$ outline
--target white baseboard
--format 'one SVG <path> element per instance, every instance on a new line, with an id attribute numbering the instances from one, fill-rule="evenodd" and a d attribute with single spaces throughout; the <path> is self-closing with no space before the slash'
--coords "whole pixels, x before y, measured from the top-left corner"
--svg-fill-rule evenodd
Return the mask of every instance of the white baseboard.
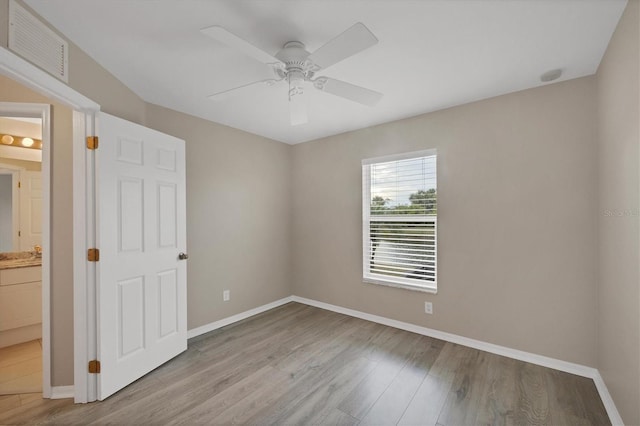
<path id="1" fill-rule="evenodd" d="M 558 370 L 585 377 L 593 378 L 597 370 L 593 368 L 527 352 L 485 342 L 449 333 L 412 324 L 354 310 L 309 299 L 293 296 L 293 301 L 351 316 L 400 329 L 461 345 L 507 357 Z"/>
<path id="2" fill-rule="evenodd" d="M 612 425 L 617 426 L 624 426 L 624 423 L 617 409 L 613 400 L 603 379 L 598 371 L 596 371 L 596 375 L 593 379 L 599 394 L 611 421 Z"/>
<path id="3" fill-rule="evenodd" d="M 296 296 L 291 296 L 292 301 L 347 315 L 392 327 L 454 343 L 495 354 L 550 368 L 588 378 L 593 379 L 611 421 L 613 425 L 623 425 L 622 420 L 610 394 L 598 370 L 594 368 L 506 347 L 485 342 L 400 321 L 314 300 Z"/>
<path id="4" fill-rule="evenodd" d="M 289 296 L 284 298 L 232 316 L 192 329 L 187 331 L 187 338 L 192 338 L 209 332 L 223 327 L 236 322 L 250 317 L 269 310 L 280 306 L 290 302 L 293 300 L 293 296 Z"/>
<path id="5" fill-rule="evenodd" d="M 51 392 L 50 399 L 59 399 L 74 398 L 75 394 L 74 385 L 68 386 L 51 386 Z"/>
<path id="6" fill-rule="evenodd" d="M 613 425 L 623 425 L 623 422 L 611 396 L 598 370 L 594 368 L 502 346 L 400 321 L 298 296 L 290 296 L 238 314 L 189 330 L 187 334 L 188 338 L 192 338 L 291 302 L 296 302 L 339 313 L 438 339 L 526 362 L 592 379 L 599 393 L 609 417 Z M 73 398 L 73 386 L 52 387 L 52 398 Z"/>

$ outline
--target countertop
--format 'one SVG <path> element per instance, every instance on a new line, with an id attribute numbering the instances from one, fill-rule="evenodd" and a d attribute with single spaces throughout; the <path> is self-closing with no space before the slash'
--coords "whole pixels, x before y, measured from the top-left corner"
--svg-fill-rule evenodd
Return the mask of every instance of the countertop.
<path id="1" fill-rule="evenodd" d="M 42 266 L 42 260 L 41 255 L 36 255 L 35 252 L 28 251 L 26 252 L 18 252 L 0 253 L 0 270 L 7 269 L 21 268 L 38 266 Z"/>

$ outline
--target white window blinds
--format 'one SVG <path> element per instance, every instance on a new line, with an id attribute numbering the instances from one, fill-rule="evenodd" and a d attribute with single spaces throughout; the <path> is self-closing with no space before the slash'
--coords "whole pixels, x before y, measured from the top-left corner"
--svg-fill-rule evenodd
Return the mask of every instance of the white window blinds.
<path id="1" fill-rule="evenodd" d="M 437 199 L 436 154 L 435 150 L 420 152 L 363 161 L 363 277 L 365 281 L 398 286 L 427 291 L 436 291 L 437 253 Z"/>

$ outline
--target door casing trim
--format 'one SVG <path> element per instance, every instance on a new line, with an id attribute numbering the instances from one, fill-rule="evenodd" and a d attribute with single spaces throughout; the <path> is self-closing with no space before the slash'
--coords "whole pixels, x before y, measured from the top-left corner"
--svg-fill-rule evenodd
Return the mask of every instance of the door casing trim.
<path id="1" fill-rule="evenodd" d="M 100 109 L 99 105 L 54 77 L 16 55 L 4 47 L 0 47 L 0 74 L 5 76 L 41 94 L 74 110 L 73 119 L 73 211 L 74 225 L 72 237 L 73 241 L 74 351 L 74 402 L 83 403 L 95 400 L 95 378 L 88 373 L 86 365 L 95 349 L 90 343 L 95 340 L 96 328 L 91 328 L 95 323 L 95 299 L 89 304 L 90 297 L 95 288 L 95 266 L 90 266 L 84 256 L 94 234 L 94 218 L 89 216 L 94 210 L 88 208 L 94 198 L 93 187 L 89 184 L 87 179 L 92 177 L 91 161 L 84 147 L 85 137 L 94 130 L 95 115 Z M 51 359 L 50 326 L 44 327 L 45 319 L 50 320 L 50 306 L 49 289 L 45 289 L 45 261 L 43 258 L 43 358 Z M 47 371 L 43 383 L 43 397 L 51 398 L 51 371 Z M 45 333 L 49 347 L 45 347 Z M 46 215 L 47 226 L 51 215 Z M 45 124 L 43 120 L 43 134 Z"/>

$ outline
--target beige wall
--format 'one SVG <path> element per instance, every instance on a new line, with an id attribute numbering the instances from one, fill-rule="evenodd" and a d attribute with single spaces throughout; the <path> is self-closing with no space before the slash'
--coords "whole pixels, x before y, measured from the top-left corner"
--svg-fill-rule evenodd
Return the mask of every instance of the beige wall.
<path id="1" fill-rule="evenodd" d="M 68 108 L 42 96 L 26 88 L 3 76 L 0 76 L 0 102 L 20 102 L 47 103 L 52 105 L 51 112 L 51 197 L 52 201 L 51 214 L 51 332 L 52 354 L 51 362 L 52 372 L 52 385 L 57 386 L 73 384 L 73 282 L 72 243 L 71 237 L 73 227 L 72 212 L 69 208 L 72 203 L 72 194 L 70 189 L 72 185 L 72 111 Z"/>
<path id="2" fill-rule="evenodd" d="M 639 242 L 640 193 L 639 158 L 640 134 L 639 123 L 640 69 L 639 65 L 640 35 L 640 9 L 638 1 L 630 1 L 614 35 L 597 73 L 598 118 L 599 218 L 599 256 L 600 262 L 598 296 L 599 309 L 598 322 L 598 367 L 623 419 L 626 424 L 640 424 L 640 307 Z"/>
<path id="3" fill-rule="evenodd" d="M 41 171 L 42 167 L 41 162 L 20 160 L 9 158 L 4 157 L 0 157 L 0 164 L 5 164 L 23 168 L 28 171 Z"/>
<path id="4" fill-rule="evenodd" d="M 596 315 L 596 220 L 595 79 L 590 77 L 521 92 L 294 146 L 293 151 L 293 291 L 297 295 L 505 346 L 595 367 L 596 363 L 595 337 Z M 424 149 L 438 149 L 438 295 L 362 283 L 361 159 Z M 424 314 L 424 302 L 430 300 L 434 305 L 434 315 Z"/>
<path id="5" fill-rule="evenodd" d="M 145 125 L 146 103 L 122 83 L 76 46 L 70 42 L 69 63 L 69 86 L 99 104 L 102 111 L 139 124 Z"/>
<path id="6" fill-rule="evenodd" d="M 194 328 L 256 307 L 290 295 L 290 225 L 291 221 L 290 184 L 290 146 L 274 141 L 150 104 L 147 110 L 147 122 L 150 127 L 186 140 L 187 186 L 187 241 L 189 254 L 188 269 L 188 329 Z M 230 290 L 231 298 L 229 302 L 222 302 L 222 292 L 226 289 Z"/>
<path id="7" fill-rule="evenodd" d="M 12 119 L 13 118 L 0 117 L 0 134 L 8 134 L 21 137 L 29 137 L 35 139 L 42 139 L 41 123 L 34 123 Z"/>

